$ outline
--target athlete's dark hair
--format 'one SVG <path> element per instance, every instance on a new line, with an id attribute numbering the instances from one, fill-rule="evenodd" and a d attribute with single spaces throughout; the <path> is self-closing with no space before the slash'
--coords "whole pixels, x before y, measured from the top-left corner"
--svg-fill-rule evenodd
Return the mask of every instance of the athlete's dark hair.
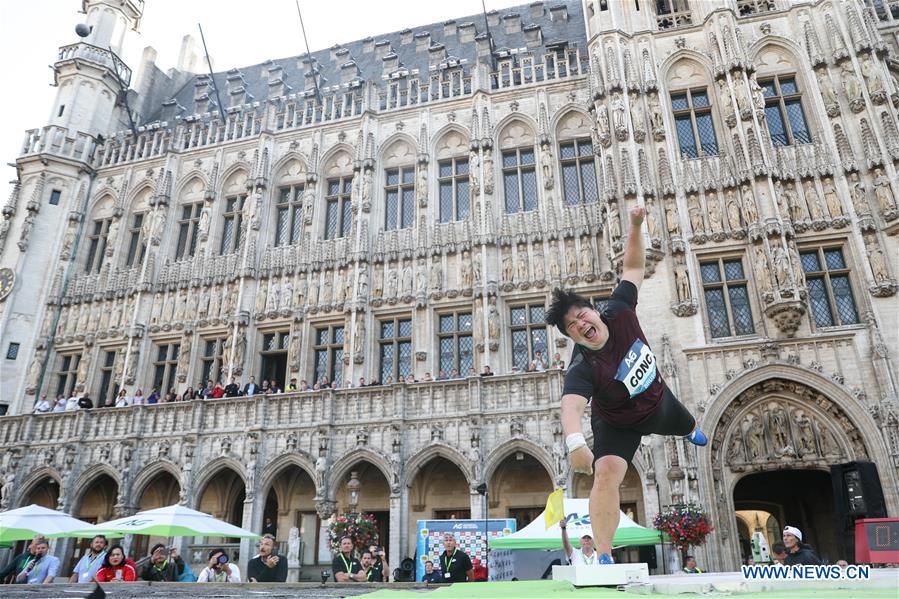
<path id="1" fill-rule="evenodd" d="M 556 288 L 553 291 L 550 305 L 545 316 L 545 321 L 548 325 L 555 326 L 564 336 L 569 336 L 565 330 L 564 317 L 572 307 L 582 307 L 595 309 L 590 300 L 570 290 L 566 290 L 561 288 Z"/>

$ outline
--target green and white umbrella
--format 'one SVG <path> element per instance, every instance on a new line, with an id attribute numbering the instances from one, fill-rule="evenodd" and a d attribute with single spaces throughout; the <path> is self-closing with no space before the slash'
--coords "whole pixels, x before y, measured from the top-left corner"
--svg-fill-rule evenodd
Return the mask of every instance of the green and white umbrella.
<path id="1" fill-rule="evenodd" d="M 34 504 L 0 513 L 0 543 L 4 543 L 30 539 L 39 535 L 52 538 L 79 536 L 74 533 L 91 528 L 91 524 L 64 513 Z"/>
<path id="2" fill-rule="evenodd" d="M 82 531 L 94 534 L 132 534 L 163 537 L 202 536 L 244 538 L 259 538 L 257 534 L 214 518 L 208 514 L 191 509 L 181 505 L 174 505 L 140 512 L 134 515 L 90 526 Z"/>

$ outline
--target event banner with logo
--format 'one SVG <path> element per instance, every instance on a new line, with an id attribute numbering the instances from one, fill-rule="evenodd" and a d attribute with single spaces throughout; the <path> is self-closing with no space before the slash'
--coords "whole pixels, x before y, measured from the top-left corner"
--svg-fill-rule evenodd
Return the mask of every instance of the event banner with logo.
<path id="1" fill-rule="evenodd" d="M 425 573 L 425 562 L 431 560 L 439 570 L 438 556 L 444 551 L 443 543 L 444 533 L 454 533 L 459 551 L 465 551 L 473 562 L 478 559 L 483 566 L 487 563 L 487 553 L 484 541 L 485 520 L 449 520 L 417 520 L 417 539 L 416 581 L 420 581 Z M 512 534 L 517 531 L 515 519 L 491 519 L 486 521 L 488 533 L 491 540 Z"/>

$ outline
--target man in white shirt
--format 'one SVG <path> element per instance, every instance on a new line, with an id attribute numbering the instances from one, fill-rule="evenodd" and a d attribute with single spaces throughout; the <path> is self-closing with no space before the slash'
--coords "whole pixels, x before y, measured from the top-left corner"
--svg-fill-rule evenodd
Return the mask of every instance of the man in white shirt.
<path id="1" fill-rule="evenodd" d="M 566 528 L 567 526 L 567 520 L 563 517 L 560 521 L 559 525 L 561 529 L 561 533 L 564 551 L 570 565 L 597 565 L 597 555 L 594 549 L 594 544 L 592 536 L 588 534 L 584 534 L 580 540 L 580 549 L 576 550 L 570 543 Z"/>
<path id="2" fill-rule="evenodd" d="M 202 570 L 197 578 L 197 582 L 224 582 L 241 583 L 241 576 L 238 566 L 234 563 L 230 562 L 224 549 L 217 548 L 209 551 L 209 558 L 207 567 Z"/>
<path id="3" fill-rule="evenodd" d="M 43 394 L 35 405 L 34 408 L 34 414 L 42 414 L 50 412 L 52 408 L 52 406 L 48 400 L 46 394 Z"/>
<path id="4" fill-rule="evenodd" d="M 66 399 L 60 394 L 57 398 L 56 402 L 53 407 L 52 412 L 57 413 L 65 412 L 67 403 Z"/>
<path id="5" fill-rule="evenodd" d="M 79 397 L 73 391 L 73 395 L 66 400 L 66 406 L 65 411 L 75 411 L 79 409 L 78 401 Z"/>
<path id="6" fill-rule="evenodd" d="M 92 540 L 89 549 L 82 557 L 76 565 L 69 579 L 69 583 L 88 583 L 93 581 L 97 572 L 103 564 L 106 554 L 106 550 L 108 542 L 104 535 L 96 535 Z"/>

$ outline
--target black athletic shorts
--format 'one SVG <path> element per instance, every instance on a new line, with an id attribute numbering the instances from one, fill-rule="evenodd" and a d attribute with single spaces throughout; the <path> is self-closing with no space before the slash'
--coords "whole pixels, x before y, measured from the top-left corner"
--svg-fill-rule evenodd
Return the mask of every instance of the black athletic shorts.
<path id="1" fill-rule="evenodd" d="M 666 389 L 659 407 L 643 421 L 625 428 L 619 428 L 597 418 L 591 421 L 594 443 L 593 452 L 595 460 L 607 455 L 619 456 L 630 464 L 638 448 L 643 435 L 657 434 L 668 436 L 685 436 L 691 433 L 695 425 L 695 419 L 685 407 Z"/>

